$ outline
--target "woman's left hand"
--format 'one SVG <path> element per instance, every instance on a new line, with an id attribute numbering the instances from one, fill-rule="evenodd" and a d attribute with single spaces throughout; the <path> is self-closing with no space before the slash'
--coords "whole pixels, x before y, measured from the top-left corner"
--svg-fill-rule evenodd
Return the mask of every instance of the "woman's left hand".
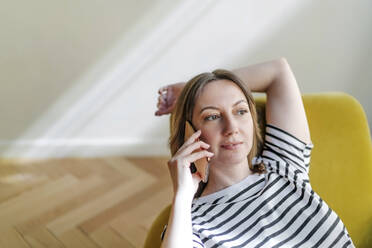
<path id="1" fill-rule="evenodd" d="M 158 97 L 157 110 L 155 113 L 156 116 L 160 116 L 166 114 L 168 114 L 172 112 L 175 106 L 177 100 L 180 94 L 186 83 L 182 82 L 178 83 L 177 83 L 165 86 L 160 88 L 158 91 L 159 96 Z"/>

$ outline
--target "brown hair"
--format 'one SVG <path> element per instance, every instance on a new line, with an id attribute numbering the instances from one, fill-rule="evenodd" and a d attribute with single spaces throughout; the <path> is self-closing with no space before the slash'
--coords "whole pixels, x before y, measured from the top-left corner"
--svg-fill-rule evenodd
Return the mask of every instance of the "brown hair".
<path id="1" fill-rule="evenodd" d="M 169 146 L 173 157 L 184 143 L 185 129 L 186 120 L 192 123 L 193 112 L 196 101 L 202 92 L 202 91 L 207 84 L 211 82 L 224 79 L 235 83 L 243 92 L 247 100 L 252 118 L 254 131 L 253 142 L 251 150 L 248 155 L 248 160 L 249 168 L 255 173 L 262 173 L 266 172 L 265 167 L 263 164 L 252 165 L 252 160 L 256 155 L 258 150 L 258 146 L 262 143 L 262 139 L 260 129 L 258 124 L 256 108 L 254 99 L 248 86 L 236 75 L 230 71 L 222 69 L 216 69 L 212 73 L 208 72 L 202 73 L 194 77 L 186 83 L 177 101 L 175 108 L 172 113 L 170 119 L 170 129 Z M 206 185 L 202 181 L 196 195 L 200 195 Z"/>

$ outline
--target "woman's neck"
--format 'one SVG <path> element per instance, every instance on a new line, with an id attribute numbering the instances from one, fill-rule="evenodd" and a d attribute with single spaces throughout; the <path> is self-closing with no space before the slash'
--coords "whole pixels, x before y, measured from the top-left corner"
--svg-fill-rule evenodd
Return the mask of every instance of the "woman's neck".
<path id="1" fill-rule="evenodd" d="M 237 183 L 245 179 L 249 175 L 253 173 L 249 168 L 248 163 L 243 165 L 235 166 L 227 167 L 227 166 L 211 168 L 209 172 L 209 176 L 207 185 L 203 191 L 201 195 L 202 196 L 208 195 L 221 190 Z"/>

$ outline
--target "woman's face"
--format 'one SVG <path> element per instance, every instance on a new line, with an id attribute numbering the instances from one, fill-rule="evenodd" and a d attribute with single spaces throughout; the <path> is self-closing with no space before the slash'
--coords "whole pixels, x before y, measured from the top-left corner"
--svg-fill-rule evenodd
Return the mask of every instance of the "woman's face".
<path id="1" fill-rule="evenodd" d="M 234 83 L 228 80 L 218 80 L 207 84 L 204 88 L 201 94 L 197 100 L 193 112 L 193 124 L 197 129 L 201 129 L 201 139 L 210 145 L 209 151 L 213 152 L 214 156 L 210 159 L 212 164 L 234 164 L 247 163 L 247 156 L 251 149 L 253 141 L 253 123 L 247 100 L 240 88 Z"/>

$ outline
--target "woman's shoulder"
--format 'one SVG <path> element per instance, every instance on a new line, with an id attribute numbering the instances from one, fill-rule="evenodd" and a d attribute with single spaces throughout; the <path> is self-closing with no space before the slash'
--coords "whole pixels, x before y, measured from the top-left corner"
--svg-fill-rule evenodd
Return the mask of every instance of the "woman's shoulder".
<path id="1" fill-rule="evenodd" d="M 262 159 L 265 165 L 270 168 L 273 167 L 285 167 L 287 166 L 295 170 L 299 170 L 302 172 L 308 173 L 310 164 L 311 152 L 314 146 L 311 142 L 307 144 L 292 134 L 274 125 L 270 124 L 266 124 L 265 131 L 265 136 L 263 145 L 262 154 L 252 162 L 254 163 L 261 162 Z"/>

